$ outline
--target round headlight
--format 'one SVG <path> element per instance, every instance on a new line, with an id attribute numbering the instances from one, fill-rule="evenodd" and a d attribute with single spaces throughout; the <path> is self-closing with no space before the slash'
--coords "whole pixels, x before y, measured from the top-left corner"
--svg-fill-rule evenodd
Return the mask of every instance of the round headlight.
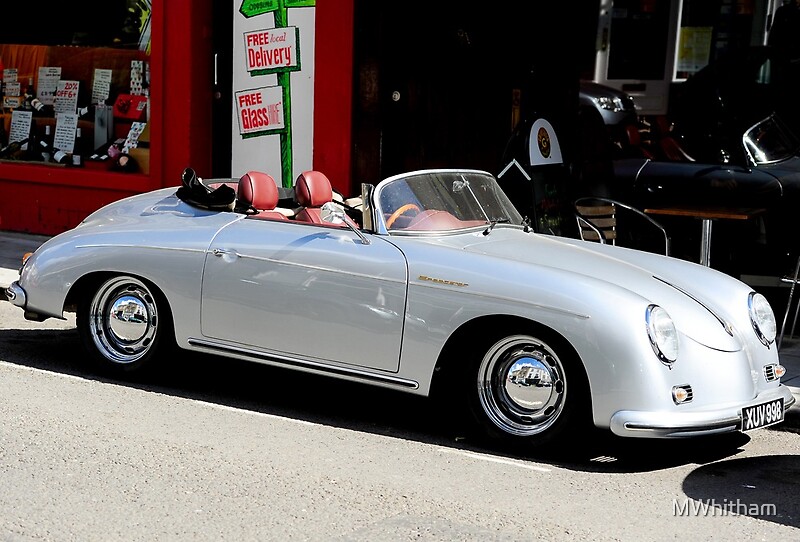
<path id="1" fill-rule="evenodd" d="M 777 332 L 777 325 L 775 317 L 771 307 L 766 298 L 761 293 L 751 292 L 748 298 L 748 306 L 749 314 L 752 326 L 758 338 L 765 346 L 769 346 L 775 340 Z"/>
<path id="2" fill-rule="evenodd" d="M 624 106 L 621 99 L 616 97 L 611 97 L 602 96 L 594 98 L 595 102 L 600 108 L 611 111 L 616 113 L 624 110 Z"/>
<path id="3" fill-rule="evenodd" d="M 648 305 L 646 312 L 646 325 L 648 337 L 654 352 L 661 362 L 670 367 L 678 357 L 678 336 L 676 328 L 673 321 L 667 312 L 662 308 L 656 305 Z"/>

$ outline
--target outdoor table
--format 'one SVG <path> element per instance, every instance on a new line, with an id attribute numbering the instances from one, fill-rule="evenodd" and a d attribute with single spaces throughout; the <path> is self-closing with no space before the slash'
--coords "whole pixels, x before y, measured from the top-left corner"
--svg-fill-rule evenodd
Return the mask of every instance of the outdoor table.
<path id="1" fill-rule="evenodd" d="M 712 225 L 713 221 L 722 219 L 731 220 L 748 220 L 765 212 L 765 208 L 740 208 L 685 206 L 674 206 L 659 208 L 645 208 L 644 212 L 652 215 L 681 216 L 700 219 L 702 224 L 700 263 L 706 266 L 710 266 L 710 256 Z"/>

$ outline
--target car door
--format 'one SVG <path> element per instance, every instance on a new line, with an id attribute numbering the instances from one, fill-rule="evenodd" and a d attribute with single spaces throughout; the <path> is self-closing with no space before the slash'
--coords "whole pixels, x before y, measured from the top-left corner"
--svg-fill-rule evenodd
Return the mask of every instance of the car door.
<path id="1" fill-rule="evenodd" d="M 202 333 L 206 337 L 234 342 L 276 354 L 394 371 L 398 371 L 407 286 L 407 266 L 403 254 L 393 245 L 376 236 L 368 236 L 370 244 L 363 244 L 357 235 L 348 229 L 290 222 L 243 219 L 224 228 L 213 241 L 207 254 L 203 278 L 201 314 Z"/>

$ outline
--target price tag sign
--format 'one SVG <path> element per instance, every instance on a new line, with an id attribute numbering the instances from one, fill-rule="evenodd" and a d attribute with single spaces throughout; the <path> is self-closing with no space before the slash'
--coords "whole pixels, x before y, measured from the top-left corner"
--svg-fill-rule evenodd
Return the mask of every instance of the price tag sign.
<path id="1" fill-rule="evenodd" d="M 61 113 L 75 113 L 77 109 L 77 105 L 80 82 L 72 80 L 60 80 L 57 87 L 54 108 L 56 114 Z"/>
<path id="2" fill-rule="evenodd" d="M 38 81 L 37 96 L 42 103 L 50 106 L 54 105 L 56 91 L 58 87 L 58 83 L 61 77 L 61 67 L 40 67 L 38 74 Z"/>
<path id="3" fill-rule="evenodd" d="M 18 72 L 17 68 L 5 68 L 2 74 L 4 85 L 9 83 L 18 81 Z"/>
<path id="4" fill-rule="evenodd" d="M 74 149 L 77 125 L 78 125 L 78 115 L 75 113 L 61 113 L 57 115 L 55 131 L 53 143 L 53 147 L 68 153 L 72 153 Z"/>
<path id="5" fill-rule="evenodd" d="M 112 69 L 95 69 L 92 90 L 92 104 L 103 103 L 109 98 L 112 79 Z"/>
<path id="6" fill-rule="evenodd" d="M 4 88 L 4 92 L 6 96 L 15 97 L 21 97 L 22 93 L 21 83 L 19 81 L 10 82 L 5 84 Z"/>
<path id="7" fill-rule="evenodd" d="M 9 143 L 17 141 L 21 141 L 29 137 L 32 121 L 32 111 L 13 110 L 9 134 Z M 22 148 L 27 150 L 27 143 Z"/>

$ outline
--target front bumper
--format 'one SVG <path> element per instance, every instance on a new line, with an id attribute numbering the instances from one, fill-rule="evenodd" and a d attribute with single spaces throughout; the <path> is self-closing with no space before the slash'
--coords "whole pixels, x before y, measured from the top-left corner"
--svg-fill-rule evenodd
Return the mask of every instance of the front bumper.
<path id="1" fill-rule="evenodd" d="M 750 401 L 730 407 L 710 410 L 675 412 L 619 411 L 612 416 L 610 426 L 611 431 L 618 436 L 629 437 L 664 438 L 680 438 L 739 431 L 743 430 L 741 413 L 744 408 L 775 399 L 784 398 L 784 416 L 795 400 L 789 388 L 782 385 L 763 392 Z"/>
<path id="2" fill-rule="evenodd" d="M 27 297 L 25 292 L 19 284 L 18 281 L 14 281 L 6 290 L 6 298 L 14 305 L 24 309 L 27 303 Z"/>

